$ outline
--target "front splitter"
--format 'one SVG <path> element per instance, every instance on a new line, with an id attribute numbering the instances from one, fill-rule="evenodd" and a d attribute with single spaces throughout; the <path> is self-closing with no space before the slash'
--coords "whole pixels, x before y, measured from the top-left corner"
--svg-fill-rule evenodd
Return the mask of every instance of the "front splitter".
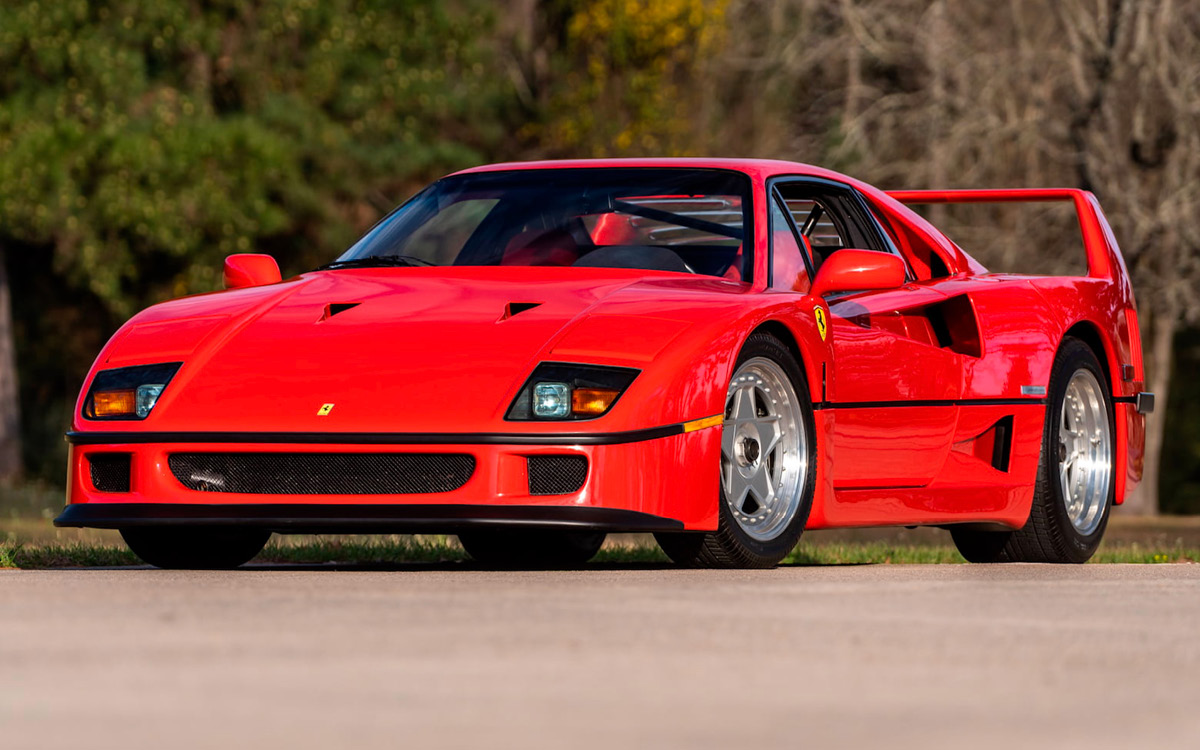
<path id="1" fill-rule="evenodd" d="M 570 506 L 431 504 L 407 505 L 363 504 L 203 504 L 150 503 L 80 503 L 66 506 L 54 522 L 54 526 L 114 529 L 141 527 L 195 527 L 236 526 L 263 529 L 282 534 L 363 533 L 392 533 L 453 534 L 461 530 L 494 527 L 518 527 L 619 533 L 623 532 L 646 533 L 684 530 L 684 524 L 678 520 L 622 509 Z"/>

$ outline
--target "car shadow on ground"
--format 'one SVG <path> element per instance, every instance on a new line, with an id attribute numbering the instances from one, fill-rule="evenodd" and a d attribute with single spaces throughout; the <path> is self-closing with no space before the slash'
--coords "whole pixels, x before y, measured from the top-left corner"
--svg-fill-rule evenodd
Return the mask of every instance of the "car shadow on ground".
<path id="1" fill-rule="evenodd" d="M 259 573 L 284 572 L 478 572 L 530 572 L 534 573 L 555 572 L 593 572 L 674 571 L 721 570 L 683 567 L 667 562 L 615 562 L 593 563 L 580 566 L 509 566 L 487 565 L 470 561 L 446 561 L 442 562 L 335 562 L 313 563 L 251 563 L 231 570 L 207 572 Z M 881 564 L 869 562 L 790 562 L 778 565 L 775 569 L 867 566 Z M 56 570 L 138 571 L 155 571 L 161 569 L 148 565 L 100 566 L 44 568 Z M 771 569 L 761 569 L 757 572 L 769 573 Z"/>

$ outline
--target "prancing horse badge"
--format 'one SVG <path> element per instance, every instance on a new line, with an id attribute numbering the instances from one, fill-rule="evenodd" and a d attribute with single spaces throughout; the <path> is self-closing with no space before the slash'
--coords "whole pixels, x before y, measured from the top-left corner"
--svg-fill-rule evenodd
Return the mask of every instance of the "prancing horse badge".
<path id="1" fill-rule="evenodd" d="M 814 308 L 814 315 L 816 322 L 817 328 L 822 340 L 826 340 L 827 332 L 826 314 L 823 308 L 818 306 L 819 307 Z"/>

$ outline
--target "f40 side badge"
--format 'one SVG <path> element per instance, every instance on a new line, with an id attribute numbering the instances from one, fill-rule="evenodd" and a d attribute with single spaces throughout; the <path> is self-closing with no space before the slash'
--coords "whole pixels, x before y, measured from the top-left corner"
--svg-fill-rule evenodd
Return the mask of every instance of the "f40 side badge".
<path id="1" fill-rule="evenodd" d="M 325 403 L 318 409 L 317 416 L 326 416 L 330 414 L 334 407 L 335 403 Z"/>
<path id="2" fill-rule="evenodd" d="M 827 335 L 827 325 L 826 314 L 823 308 L 819 306 L 814 308 L 814 315 L 818 331 L 823 342 L 826 339 Z"/>

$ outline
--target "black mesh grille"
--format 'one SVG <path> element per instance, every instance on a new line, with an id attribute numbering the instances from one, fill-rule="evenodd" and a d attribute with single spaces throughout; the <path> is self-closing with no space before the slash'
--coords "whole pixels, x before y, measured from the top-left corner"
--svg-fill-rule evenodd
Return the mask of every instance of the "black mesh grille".
<path id="1" fill-rule="evenodd" d="M 527 458 L 530 495 L 546 495 L 567 494 L 575 492 L 582 488 L 587 475 L 587 458 L 583 456 L 533 456 Z"/>
<path id="2" fill-rule="evenodd" d="M 92 454 L 88 456 L 91 480 L 97 491 L 115 493 L 129 493 L 131 484 L 131 454 L 125 453 L 107 453 L 105 454 Z"/>
<path id="3" fill-rule="evenodd" d="M 475 470 L 475 457 L 464 454 L 341 454 L 319 453 L 178 453 L 169 456 L 168 463 L 175 477 L 190 489 L 198 491 L 261 494 L 388 494 L 438 493 L 456 490 L 466 483 Z"/>

